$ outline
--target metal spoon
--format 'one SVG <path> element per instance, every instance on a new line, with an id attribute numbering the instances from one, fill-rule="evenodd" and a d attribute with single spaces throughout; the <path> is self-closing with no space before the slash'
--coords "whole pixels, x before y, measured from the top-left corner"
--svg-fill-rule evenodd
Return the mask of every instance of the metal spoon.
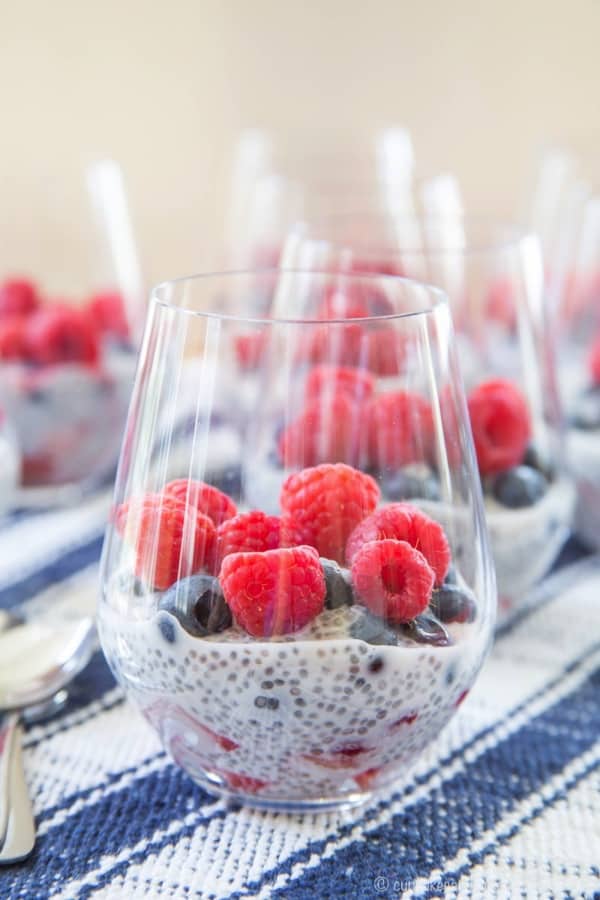
<path id="1" fill-rule="evenodd" d="M 95 631 L 92 619 L 87 618 L 50 625 L 34 622 L 29 623 L 13 618 L 0 625 L 0 711 L 9 712 L 8 717 L 0 728 L 0 864 L 12 863 L 26 858 L 32 852 L 35 842 L 35 824 L 22 766 L 20 717 L 35 708 L 35 719 L 57 711 L 64 696 L 64 688 L 85 666 L 91 657 L 95 644 Z"/>

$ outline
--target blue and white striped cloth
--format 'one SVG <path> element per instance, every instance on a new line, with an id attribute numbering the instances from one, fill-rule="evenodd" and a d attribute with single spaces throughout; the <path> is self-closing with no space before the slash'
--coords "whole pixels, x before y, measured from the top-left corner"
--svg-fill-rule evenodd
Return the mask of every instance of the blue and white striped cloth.
<path id="1" fill-rule="evenodd" d="M 326 900 L 330 898 L 517 898 L 593 897 L 600 889 L 600 559 L 583 558 L 564 566 L 538 591 L 531 609 L 503 630 L 478 682 L 453 721 L 396 792 L 374 799 L 366 808 L 337 814 L 292 816 L 235 809 L 205 793 L 169 762 L 150 729 L 125 701 L 98 652 L 74 685 L 69 705 L 56 718 L 27 730 L 25 764 L 37 819 L 39 841 L 28 862 L 0 869 L 0 899 L 166 898 Z M 110 498 L 103 494 L 70 511 L 8 517 L 0 526 L 0 607 L 89 609 L 96 601 L 98 556 Z"/>

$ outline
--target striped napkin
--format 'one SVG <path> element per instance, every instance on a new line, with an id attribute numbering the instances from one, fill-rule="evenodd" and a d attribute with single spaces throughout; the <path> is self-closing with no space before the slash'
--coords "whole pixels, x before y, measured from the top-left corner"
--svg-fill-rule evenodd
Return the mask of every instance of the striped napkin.
<path id="1" fill-rule="evenodd" d="M 38 825 L 37 848 L 28 862 L 0 869 L 1 900 L 56 898 L 204 898 L 285 898 L 291 900 L 338 898 L 451 898 L 592 897 L 600 888 L 600 558 L 590 557 L 568 562 L 536 592 L 527 611 L 504 627 L 477 683 L 454 720 L 395 791 L 374 798 L 366 807 L 345 812 L 299 816 L 242 810 L 206 794 L 168 760 L 151 730 L 116 687 L 99 651 L 74 685 L 69 703 L 55 719 L 29 728 L 25 737 L 25 763 Z M 97 563 L 110 497 L 100 493 L 74 511 L 11 515 L 0 525 L 0 609 L 26 604 L 29 610 L 90 610 L 97 599 Z"/>

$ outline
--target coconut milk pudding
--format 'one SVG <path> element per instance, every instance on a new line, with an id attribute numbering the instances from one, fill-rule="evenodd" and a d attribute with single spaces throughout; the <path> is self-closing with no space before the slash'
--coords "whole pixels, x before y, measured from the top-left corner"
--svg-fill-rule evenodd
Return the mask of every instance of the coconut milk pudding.
<path id="1" fill-rule="evenodd" d="M 487 649 L 490 613 L 464 581 L 441 524 L 410 502 L 384 503 L 375 479 L 344 463 L 327 463 L 305 468 L 287 477 L 280 491 L 278 516 L 255 510 L 238 511 L 231 498 L 213 486 L 181 479 L 168 483 L 160 493 L 132 498 L 114 511 L 114 529 L 119 534 L 121 566 L 110 576 L 99 612 L 99 633 L 111 668 L 157 732 L 171 755 L 193 778 L 213 792 L 250 799 L 256 805 L 306 808 L 350 802 L 398 777 L 447 722 L 470 690 Z"/>
<path id="2" fill-rule="evenodd" d="M 63 485 L 106 473 L 114 465 L 129 398 L 136 357 L 128 339 L 128 331 L 121 298 L 115 294 L 95 295 L 85 307 L 71 307 L 63 303 L 42 301 L 35 285 L 28 281 L 9 280 L 0 287 L 0 403 L 6 410 L 17 434 L 22 456 L 21 482 L 26 486 Z"/>

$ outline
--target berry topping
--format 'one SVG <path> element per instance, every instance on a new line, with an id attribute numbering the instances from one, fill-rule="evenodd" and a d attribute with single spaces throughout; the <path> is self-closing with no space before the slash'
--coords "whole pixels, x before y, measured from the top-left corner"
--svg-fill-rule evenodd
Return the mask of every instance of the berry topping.
<path id="1" fill-rule="evenodd" d="M 282 485 L 280 501 L 284 514 L 286 527 L 292 533 L 294 543 L 307 544 L 316 548 L 321 556 L 343 564 L 347 539 L 359 522 L 374 511 L 379 498 L 379 489 L 374 479 L 358 470 L 343 464 L 325 464 L 290 475 Z"/>
<path id="2" fill-rule="evenodd" d="M 418 643 L 427 644 L 434 646 L 449 646 L 452 642 L 451 638 L 442 624 L 432 615 L 428 613 L 423 613 L 415 618 L 413 621 L 403 626 L 403 632 L 404 636 Z"/>
<path id="3" fill-rule="evenodd" d="M 116 511 L 115 526 L 124 539 L 135 547 L 134 573 L 143 581 L 158 590 L 166 590 L 178 580 L 196 572 L 204 566 L 212 565 L 216 535 L 214 524 L 209 518 L 191 507 L 185 507 L 179 500 L 159 495 L 147 495 L 143 500 L 126 503 Z"/>
<path id="4" fill-rule="evenodd" d="M 250 634 L 256 637 L 281 635 L 299 630 L 310 622 L 322 611 L 326 594 L 325 580 L 317 553 L 311 547 L 296 547 L 253 553 L 235 553 L 224 557 L 219 576 L 225 597 L 238 623 Z"/>
<path id="5" fill-rule="evenodd" d="M 177 582 L 160 597 L 159 609 L 174 616 L 190 635 L 200 637 L 220 632 L 230 627 L 232 623 L 231 612 L 225 601 L 218 579 L 206 574 L 200 574 L 187 577 Z"/>
<path id="6" fill-rule="evenodd" d="M 306 395 L 308 399 L 318 398 L 322 394 L 333 394 L 346 393 L 356 401 L 362 401 L 374 394 L 375 384 L 373 376 L 367 371 L 362 369 L 349 367 L 328 365 L 320 365 L 312 368 L 306 382 Z"/>
<path id="7" fill-rule="evenodd" d="M 382 769 L 382 767 L 373 767 L 353 776 L 354 780 L 359 787 L 364 790 L 368 790 L 372 788 L 376 780 Z"/>
<path id="8" fill-rule="evenodd" d="M 430 600 L 435 578 L 434 573 L 424 556 L 405 541 L 389 540 L 380 540 L 363 544 L 354 557 L 352 563 L 352 577 L 357 595 L 371 611 L 394 623 L 409 622 L 425 610 Z"/>
<path id="9" fill-rule="evenodd" d="M 476 607 L 472 596 L 455 585 L 446 583 L 433 591 L 430 603 L 431 612 L 443 623 L 464 623 L 474 621 L 476 613 Z"/>
<path id="10" fill-rule="evenodd" d="M 409 500 L 418 498 L 430 500 L 440 500 L 439 482 L 429 467 L 424 464 L 415 464 L 399 470 L 383 473 L 381 480 L 381 487 L 383 495 L 390 501 Z"/>
<path id="11" fill-rule="evenodd" d="M 32 314 L 27 323 L 27 339 L 30 359 L 41 365 L 47 365 L 61 363 L 79 363 L 93 366 L 99 358 L 99 345 L 98 336 L 88 315 L 80 310 L 59 304 L 41 308 Z"/>
<path id="12" fill-rule="evenodd" d="M 515 509 L 531 506 L 543 497 L 548 487 L 548 482 L 545 476 L 537 470 L 525 465 L 519 465 L 504 472 L 497 476 L 493 485 L 493 495 L 504 506 Z"/>
<path id="13" fill-rule="evenodd" d="M 231 790 L 242 792 L 246 794 L 254 794 L 267 786 L 268 782 L 242 774 L 224 770 L 220 770 L 212 769 L 223 778 Z"/>
<path id="14" fill-rule="evenodd" d="M 374 396 L 370 406 L 368 428 L 369 457 L 373 465 L 380 469 L 396 469 L 414 462 L 420 462 L 427 458 L 431 446 L 433 430 L 431 409 L 425 399 L 416 394 L 405 391 L 397 391 Z"/>
<path id="15" fill-rule="evenodd" d="M 507 380 L 495 379 L 481 384 L 470 393 L 468 400 L 468 406 L 480 473 L 484 475 L 497 473 L 517 465 L 523 460 L 531 435 L 530 415 L 525 397 L 514 384 Z"/>
<path id="16" fill-rule="evenodd" d="M 324 392 L 321 396 L 309 402 L 298 419 L 294 421 L 282 432 L 279 442 L 279 455 L 285 467 L 314 466 L 323 463 L 343 462 L 349 464 L 359 463 L 362 431 L 362 407 L 345 393 L 339 393 L 331 396 Z"/>
<path id="17" fill-rule="evenodd" d="M 281 519 L 277 516 L 270 515 L 258 510 L 254 510 L 236 515 L 221 524 L 217 531 L 217 546 L 216 559 L 218 572 L 223 558 L 231 553 L 246 552 L 257 552 L 271 550 L 279 548 L 281 535 Z"/>
<path id="18" fill-rule="evenodd" d="M 337 563 L 321 557 L 321 562 L 326 584 L 326 593 L 325 606 L 329 609 L 336 609 L 344 606 L 348 606 L 352 605 L 354 601 L 352 584 L 350 574 L 347 569 L 342 569 Z"/>
<path id="19" fill-rule="evenodd" d="M 27 354 L 26 327 L 26 321 L 23 317 L 16 315 L 11 315 L 4 318 L 0 318 L 0 359 L 8 361 L 18 361 L 26 358 Z"/>
<path id="20" fill-rule="evenodd" d="M 122 295 L 117 292 L 106 292 L 93 295 L 88 304 L 88 311 L 96 328 L 100 333 L 107 334 L 126 341 L 129 337 L 129 327 Z"/>
<path id="21" fill-rule="evenodd" d="M 237 508 L 231 499 L 217 488 L 200 481 L 181 478 L 168 483 L 163 490 L 164 496 L 176 498 L 185 505 L 193 506 L 211 519 L 217 527 L 237 514 Z"/>
<path id="22" fill-rule="evenodd" d="M 451 556 L 449 544 L 441 525 L 414 506 L 408 503 L 396 503 L 379 509 L 359 524 L 350 536 L 346 548 L 346 559 L 351 563 L 356 553 L 364 543 L 389 539 L 406 542 L 422 553 L 434 572 L 437 584 L 442 584 L 450 566 Z"/>
<path id="23" fill-rule="evenodd" d="M 398 643 L 398 636 L 397 632 L 388 626 L 380 616 L 373 615 L 369 610 L 365 609 L 363 613 L 357 621 L 353 622 L 350 628 L 350 635 L 354 638 L 375 645 L 385 645 L 396 646 Z"/>
<path id="24" fill-rule="evenodd" d="M 0 316 L 9 315 L 20 315 L 24 316 L 29 314 L 37 308 L 39 304 L 37 289 L 34 283 L 25 279 L 8 279 L 0 287 Z"/>
<path id="25" fill-rule="evenodd" d="M 365 765 L 361 758 L 365 755 L 373 752 L 372 748 L 365 747 L 360 744 L 348 744 L 332 749 L 328 754 L 320 753 L 303 754 L 303 758 L 317 765 L 332 769 L 341 769 L 352 768 L 358 765 Z"/>
<path id="26" fill-rule="evenodd" d="M 596 385 L 600 385 L 600 334 L 593 343 L 589 360 L 589 368 L 593 383 Z"/>
<path id="27" fill-rule="evenodd" d="M 572 423 L 578 429 L 589 431 L 593 431 L 600 428 L 600 385 L 596 385 L 582 393 L 577 399 L 574 406 L 571 417 Z"/>

